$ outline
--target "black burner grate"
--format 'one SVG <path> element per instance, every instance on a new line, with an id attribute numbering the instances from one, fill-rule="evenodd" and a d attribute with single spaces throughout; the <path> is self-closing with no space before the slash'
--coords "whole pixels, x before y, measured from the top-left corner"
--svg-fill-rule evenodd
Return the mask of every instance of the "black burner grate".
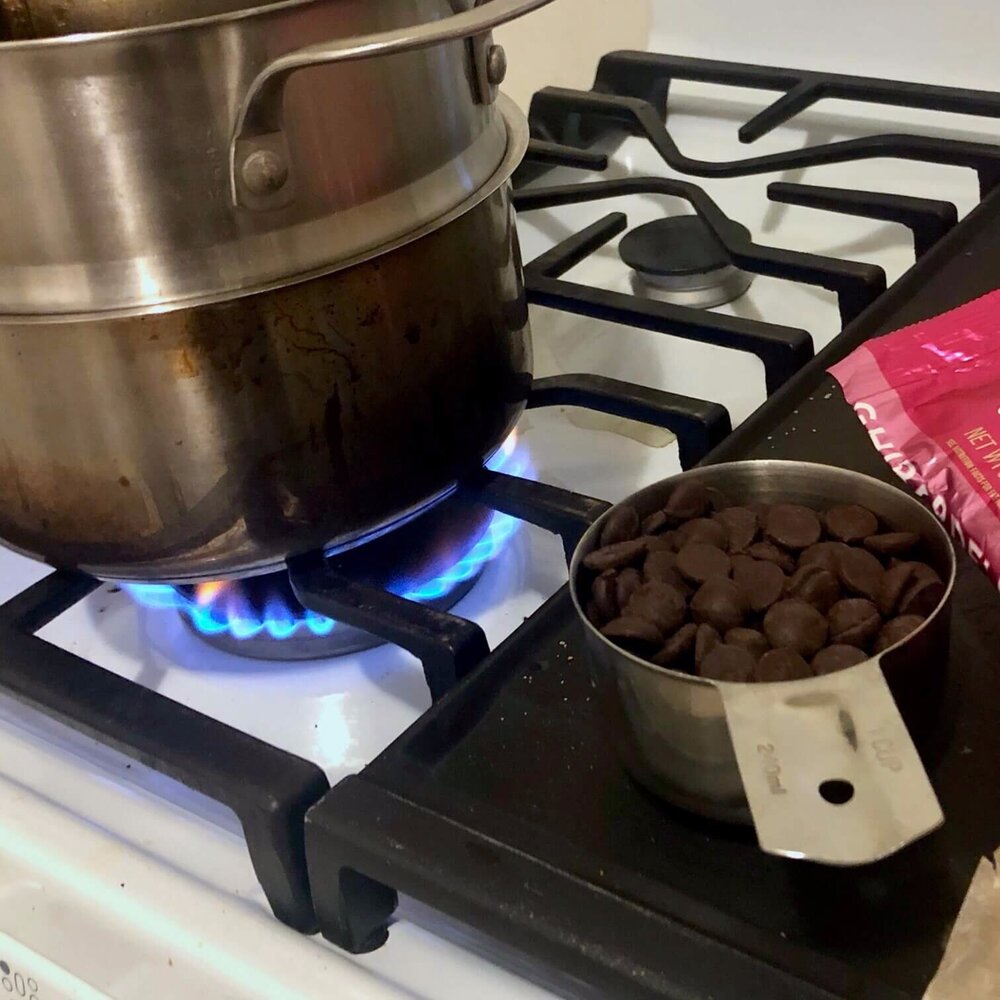
<path id="1" fill-rule="evenodd" d="M 957 591 L 954 659 L 963 667 L 953 738 L 934 771 L 949 821 L 941 831 L 896 858 L 848 875 L 764 857 L 745 832 L 705 825 L 656 803 L 627 780 L 599 733 L 577 627 L 565 587 L 492 654 L 478 625 L 363 585 L 314 554 L 290 562 L 290 580 L 302 605 L 401 645 L 420 657 L 435 705 L 367 769 L 330 790 L 320 769 L 46 642 L 35 633 L 99 585 L 93 578 L 58 571 L 0 607 L 0 690 L 230 807 L 240 818 L 257 875 L 276 917 L 301 931 L 316 930 L 354 953 L 380 946 L 400 888 L 613 996 L 713 996 L 723 998 L 919 997 L 931 974 L 976 862 L 1000 840 L 997 797 L 983 796 L 1000 744 L 994 719 L 998 597 L 965 562 Z M 520 210 L 641 193 L 685 198 L 714 233 L 735 267 L 836 291 L 848 330 L 816 359 L 806 331 L 712 315 L 593 289 L 563 279 L 566 271 L 626 227 L 624 215 L 612 214 L 539 258 L 525 269 L 529 294 L 536 303 L 753 353 L 764 362 L 771 400 L 734 433 L 723 406 L 585 374 L 539 379 L 528 391 L 528 406 L 577 405 L 656 424 L 676 432 L 682 465 L 743 456 L 817 458 L 887 477 L 849 410 L 824 375 L 825 365 L 867 337 L 988 290 L 1000 281 L 995 237 L 1000 228 L 1000 147 L 915 136 L 885 135 L 725 163 L 691 160 L 676 147 L 664 122 L 670 81 L 679 78 L 783 91 L 784 96 L 743 126 L 740 137 L 749 142 L 826 96 L 1000 117 L 1000 95 L 640 53 L 615 53 L 602 60 L 593 91 L 542 90 L 531 107 L 533 137 L 522 179 L 554 165 L 602 170 L 608 157 L 587 145 L 618 131 L 648 137 L 670 167 L 699 176 L 729 177 L 882 155 L 973 168 L 988 199 L 959 226 L 953 206 L 932 200 L 786 184 L 770 185 L 772 200 L 902 222 L 913 230 L 918 265 L 886 294 L 879 268 L 758 245 L 696 185 L 673 179 L 641 178 L 519 192 Z M 567 553 L 607 504 L 546 485 L 479 470 L 458 487 L 464 497 L 560 534 Z M 781 426 L 781 446 L 768 442 Z"/>
<path id="2" fill-rule="evenodd" d="M 302 846 L 305 811 L 329 789 L 321 769 L 42 640 L 35 633 L 98 587 L 99 581 L 81 574 L 56 572 L 0 607 L 0 690 L 231 808 L 241 821 L 255 871 L 275 916 L 295 929 L 310 932 L 317 930 Z M 364 630 L 407 649 L 421 660 L 432 699 L 439 700 L 490 653 L 485 635 L 477 624 L 339 574 L 319 553 L 291 560 L 288 573 L 296 596 L 306 608 Z M 677 433 L 682 457 L 689 465 L 699 460 L 732 429 L 723 407 L 610 380 L 582 375 L 536 381 L 527 398 L 530 407 L 571 404 L 617 414 L 668 428 Z M 458 487 L 466 498 L 559 533 L 569 554 L 587 525 L 607 507 L 605 503 L 547 485 L 481 469 Z"/>
<path id="3" fill-rule="evenodd" d="M 1000 733 L 992 723 L 1000 602 L 988 582 L 964 559 L 956 596 L 953 658 L 964 674 L 948 691 L 945 728 L 929 762 L 948 820 L 942 830 L 892 859 L 850 872 L 765 857 L 747 832 L 701 822 L 657 802 L 628 780 L 601 733 L 578 627 L 565 588 L 361 774 L 340 783 L 308 814 L 307 849 L 323 935 L 351 951 L 363 951 L 382 940 L 399 889 L 531 956 L 543 984 L 572 993 L 581 981 L 601 996 L 756 998 L 922 998 L 976 867 L 1000 839 L 1000 801 L 981 797 L 1000 752 Z M 692 160 L 677 150 L 664 123 L 670 79 L 677 78 L 777 89 L 787 94 L 741 130 L 747 142 L 826 95 L 1000 117 L 1000 95 L 633 53 L 618 53 L 603 59 L 593 93 L 549 89 L 536 96 L 530 121 L 537 141 L 557 144 L 529 162 L 523 181 L 552 164 L 600 169 L 600 164 L 565 148 L 601 141 L 617 129 L 649 138 L 673 168 L 702 176 L 726 177 L 877 156 L 896 156 L 972 168 L 989 198 L 960 225 L 953 205 L 932 200 L 783 183 L 767 188 L 772 200 L 899 222 L 912 229 L 917 265 L 887 292 L 879 268 L 754 245 L 695 184 L 670 179 L 644 178 L 518 191 L 520 211 L 634 193 L 686 197 L 741 269 L 833 289 L 848 329 L 816 359 L 806 332 L 763 324 L 744 324 L 565 281 L 563 274 L 626 227 L 625 215 L 613 214 L 576 234 L 526 267 L 529 294 L 535 303 L 752 352 L 764 361 L 771 399 L 714 450 L 708 460 L 779 457 L 826 461 L 892 480 L 824 368 L 868 337 L 957 304 L 1000 284 L 995 242 L 1000 226 L 1000 147 L 911 136 L 883 136 L 723 164 Z"/>

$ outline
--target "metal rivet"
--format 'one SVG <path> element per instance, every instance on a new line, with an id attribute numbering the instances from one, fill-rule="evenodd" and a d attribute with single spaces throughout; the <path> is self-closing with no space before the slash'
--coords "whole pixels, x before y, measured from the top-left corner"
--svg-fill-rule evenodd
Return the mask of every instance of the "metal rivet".
<path id="1" fill-rule="evenodd" d="M 289 174 L 288 166 L 280 155 L 272 150 L 261 149 L 253 152 L 244 160 L 241 173 L 246 188 L 254 195 L 262 196 L 275 193 L 281 189 L 287 181 Z"/>
<path id="2" fill-rule="evenodd" d="M 503 83 L 507 73 L 508 66 L 506 54 L 502 45 L 494 44 L 488 49 L 486 65 L 488 82 L 493 86 L 498 86 Z"/>

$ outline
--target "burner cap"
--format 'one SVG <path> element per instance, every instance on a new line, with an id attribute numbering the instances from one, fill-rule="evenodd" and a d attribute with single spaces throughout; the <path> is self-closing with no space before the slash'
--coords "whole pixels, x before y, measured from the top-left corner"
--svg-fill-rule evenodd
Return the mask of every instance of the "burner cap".
<path id="1" fill-rule="evenodd" d="M 752 283 L 752 276 L 730 264 L 725 248 L 708 225 L 696 214 L 660 219 L 633 229 L 620 240 L 619 253 L 623 262 L 634 270 L 640 284 L 666 294 L 666 301 L 703 308 L 726 303 L 742 295 Z M 739 227 L 749 237 L 750 231 Z"/>

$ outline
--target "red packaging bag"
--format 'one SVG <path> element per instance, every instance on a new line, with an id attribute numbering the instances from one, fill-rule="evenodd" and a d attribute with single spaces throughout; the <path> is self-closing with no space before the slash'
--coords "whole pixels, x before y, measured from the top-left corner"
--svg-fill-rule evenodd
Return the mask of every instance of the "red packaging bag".
<path id="1" fill-rule="evenodd" d="M 949 312 L 870 341 L 830 369 L 875 446 L 894 472 L 931 505 L 935 514 L 996 584 L 1000 575 L 1000 289 Z"/>

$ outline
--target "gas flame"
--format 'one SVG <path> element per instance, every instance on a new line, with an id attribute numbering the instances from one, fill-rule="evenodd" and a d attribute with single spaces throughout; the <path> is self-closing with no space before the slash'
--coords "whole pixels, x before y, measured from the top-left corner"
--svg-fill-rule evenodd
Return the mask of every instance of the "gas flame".
<path id="1" fill-rule="evenodd" d="M 329 636 L 338 625 L 335 621 L 297 605 L 292 607 L 280 592 L 268 597 L 262 609 L 256 608 L 238 582 L 214 581 L 197 585 L 192 592 L 182 591 L 169 584 L 121 584 L 139 603 L 150 608 L 178 610 L 187 615 L 197 630 L 207 636 L 227 633 L 239 640 L 251 639 L 266 633 L 271 639 L 282 640 L 305 634 L 321 637 Z M 498 511 L 493 513 L 484 533 L 466 553 L 445 571 L 417 583 L 409 580 L 389 584 L 388 590 L 413 601 L 426 603 L 442 598 L 462 583 L 471 579 L 501 552 L 521 524 L 516 518 Z M 525 448 L 519 448 L 515 430 L 486 464 L 489 469 L 523 477 L 533 474 Z"/>

